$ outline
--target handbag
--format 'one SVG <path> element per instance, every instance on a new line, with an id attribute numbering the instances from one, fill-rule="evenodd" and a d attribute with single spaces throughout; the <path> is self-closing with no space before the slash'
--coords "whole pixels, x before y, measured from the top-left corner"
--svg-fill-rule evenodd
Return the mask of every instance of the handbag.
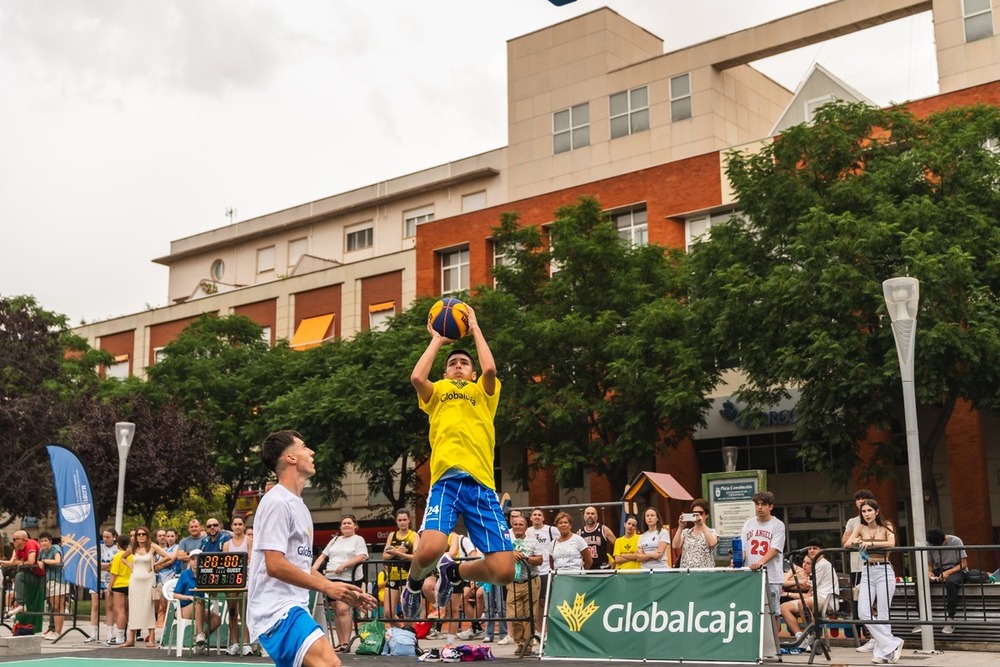
<path id="1" fill-rule="evenodd" d="M 378 617 L 358 626 L 358 633 L 360 640 L 358 647 L 355 652 L 358 655 L 380 655 L 385 639 L 385 624 Z"/>
<path id="2" fill-rule="evenodd" d="M 157 584 L 152 587 L 151 594 L 151 598 L 153 602 L 161 600 L 163 596 L 162 591 L 160 584 Z"/>

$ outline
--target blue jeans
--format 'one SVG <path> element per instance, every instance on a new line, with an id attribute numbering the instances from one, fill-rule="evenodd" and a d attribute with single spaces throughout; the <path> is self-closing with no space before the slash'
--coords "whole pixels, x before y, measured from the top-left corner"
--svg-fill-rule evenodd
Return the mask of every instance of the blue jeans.
<path id="1" fill-rule="evenodd" d="M 491 619 L 505 617 L 505 608 L 503 596 L 505 588 L 494 584 L 490 588 L 489 592 L 485 594 L 485 609 L 487 621 L 485 627 L 485 635 L 491 638 L 495 636 L 494 630 L 498 628 L 500 636 L 508 634 L 507 622 L 505 620 L 495 621 Z"/>

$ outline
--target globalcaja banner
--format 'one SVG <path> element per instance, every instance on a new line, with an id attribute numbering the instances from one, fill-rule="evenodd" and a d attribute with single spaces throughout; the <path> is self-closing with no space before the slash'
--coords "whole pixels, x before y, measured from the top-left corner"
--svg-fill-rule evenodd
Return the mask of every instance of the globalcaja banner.
<path id="1" fill-rule="evenodd" d="M 60 526 L 63 574 L 65 580 L 71 584 L 82 585 L 91 590 L 98 590 L 98 561 L 97 532 L 94 503 L 87 474 L 77 456 L 71 451 L 59 445 L 47 445 L 47 449 L 50 459 L 54 476 Z"/>
<path id="2" fill-rule="evenodd" d="M 548 603 L 547 638 L 543 649 L 545 657 L 607 660 L 616 659 L 683 661 L 760 662 L 765 578 L 758 572 L 725 570 L 713 571 L 630 571 L 589 574 L 558 574 L 552 577 Z"/>

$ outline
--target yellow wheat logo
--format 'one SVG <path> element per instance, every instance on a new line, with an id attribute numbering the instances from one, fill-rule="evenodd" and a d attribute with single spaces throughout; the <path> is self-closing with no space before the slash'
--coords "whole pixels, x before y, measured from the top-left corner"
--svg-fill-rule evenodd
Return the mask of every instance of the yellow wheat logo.
<path id="1" fill-rule="evenodd" d="M 584 624 L 599 608 L 592 600 L 584 607 L 585 598 L 585 594 L 576 594 L 573 606 L 572 607 L 564 600 L 557 608 L 572 632 L 579 632 Z"/>

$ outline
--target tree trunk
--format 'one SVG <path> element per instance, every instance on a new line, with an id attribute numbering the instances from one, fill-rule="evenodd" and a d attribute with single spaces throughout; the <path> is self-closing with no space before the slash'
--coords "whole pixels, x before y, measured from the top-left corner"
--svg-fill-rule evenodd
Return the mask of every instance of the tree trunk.
<path id="1" fill-rule="evenodd" d="M 920 458 L 922 481 L 922 495 L 924 503 L 925 519 L 925 528 L 941 527 L 941 510 L 938 486 L 935 480 L 933 467 L 935 451 L 944 436 L 946 426 L 952 415 L 956 404 L 956 398 L 950 397 L 942 406 L 934 423 L 926 439 L 920 445 Z M 915 544 L 917 536 L 913 535 L 911 539 Z"/>

